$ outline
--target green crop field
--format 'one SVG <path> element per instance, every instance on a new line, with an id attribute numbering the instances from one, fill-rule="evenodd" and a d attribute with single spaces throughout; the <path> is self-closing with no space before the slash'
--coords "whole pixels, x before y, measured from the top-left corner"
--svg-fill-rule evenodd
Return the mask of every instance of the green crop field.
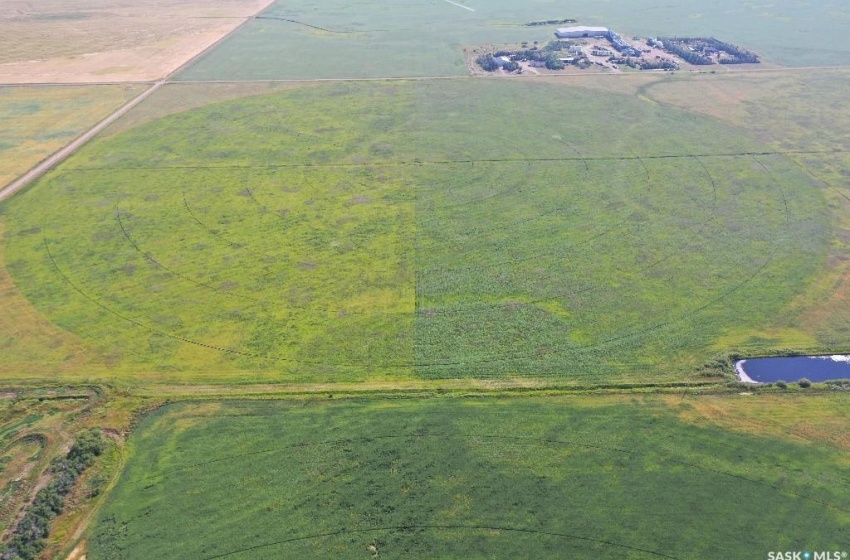
<path id="1" fill-rule="evenodd" d="M 713 36 L 754 49 L 773 62 L 795 66 L 842 65 L 850 52 L 846 23 L 850 10 L 845 4 L 835 1 L 805 2 L 783 0 L 766 5 L 724 0 L 707 5 L 697 0 L 679 1 L 672 5 L 649 5 L 643 0 L 589 3 L 573 0 L 554 3 L 550 1 L 476 0 L 455 3 L 439 0 L 424 3 L 325 1 L 319 5 L 301 0 L 276 3 L 219 48 L 180 75 L 183 80 L 320 79 L 465 75 L 467 70 L 463 47 L 531 41 L 547 42 L 552 36 L 553 26 L 527 27 L 527 22 L 573 18 L 583 25 L 604 25 L 627 35 L 656 36 Z"/>
<path id="2" fill-rule="evenodd" d="M 178 558 L 188 560 L 223 558 L 654 558 L 763 558 L 772 550 L 840 550 L 850 537 L 850 469 L 844 449 L 826 442 L 728 430 L 683 419 L 707 402 L 677 399 L 673 406 L 659 400 L 530 398 L 522 399 L 425 400 L 288 403 L 236 403 L 170 406 L 147 418 L 130 442 L 128 465 L 97 518 L 89 542 L 89 559 Z M 833 399 L 814 399 L 807 404 L 796 402 L 798 418 L 810 420 L 819 407 L 841 417 L 841 403 Z M 786 409 L 781 402 L 764 402 L 775 411 Z M 757 396 L 749 408 L 766 410 Z"/>
<path id="3" fill-rule="evenodd" d="M 716 121 L 621 96 L 506 81 L 460 81 L 435 84 L 404 83 L 310 87 L 219 104 L 179 114 L 94 142 L 36 187 L 8 204 L 6 262 L 12 278 L 38 311 L 88 345 L 94 357 L 112 375 L 154 372 L 171 380 L 215 379 L 236 371 L 241 380 L 354 381 L 367 379 L 543 377 L 569 383 L 689 379 L 717 353 L 716 341 L 733 329 L 771 327 L 825 260 L 828 248 L 827 205 L 812 181 L 787 158 Z M 515 107 L 508 116 L 497 109 L 506 103 Z"/>

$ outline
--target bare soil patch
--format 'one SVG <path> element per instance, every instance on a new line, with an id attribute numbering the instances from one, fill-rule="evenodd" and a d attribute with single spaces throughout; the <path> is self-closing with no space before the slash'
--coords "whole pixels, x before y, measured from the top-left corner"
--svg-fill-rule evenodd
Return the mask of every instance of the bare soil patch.
<path id="1" fill-rule="evenodd" d="M 86 560 L 87 557 L 86 552 L 86 542 L 82 541 L 75 547 L 67 558 L 67 560 Z"/>

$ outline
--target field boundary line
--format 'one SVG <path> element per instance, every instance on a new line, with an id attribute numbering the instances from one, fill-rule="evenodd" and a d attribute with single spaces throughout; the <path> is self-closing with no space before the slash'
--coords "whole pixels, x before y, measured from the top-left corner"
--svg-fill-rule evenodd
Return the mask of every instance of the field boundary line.
<path id="1" fill-rule="evenodd" d="M 571 72 L 556 74 L 494 75 L 478 74 L 474 75 L 466 74 L 435 76 L 396 76 L 349 78 L 299 78 L 288 79 L 262 78 L 238 80 L 179 80 L 174 83 L 188 83 L 203 84 L 210 83 L 233 84 L 260 83 L 311 83 L 334 82 L 370 82 L 393 81 L 416 81 L 462 79 L 470 79 L 547 80 L 565 78 L 588 77 L 632 77 L 653 75 L 652 71 L 640 73 Z M 685 76 L 712 76 L 721 77 L 728 74 L 768 73 L 831 71 L 845 71 L 850 70 L 850 65 L 844 66 L 779 67 L 768 68 L 734 69 L 728 68 L 714 74 L 702 71 L 679 72 Z"/>
<path id="2" fill-rule="evenodd" d="M 465 159 L 376 161 L 372 162 L 314 163 L 307 162 L 299 163 L 250 163 L 217 165 L 181 164 L 158 166 L 147 166 L 135 165 L 110 167 L 84 166 L 68 168 L 65 172 L 130 171 L 208 170 L 292 169 L 355 168 L 378 168 L 452 165 L 484 163 L 551 163 L 574 162 L 638 161 L 649 160 L 671 160 L 691 158 L 733 158 L 767 156 L 822 155 L 850 153 L 850 149 L 836 148 L 825 150 L 774 150 L 708 153 L 639 155 L 635 154 L 625 155 L 538 157 L 473 158 Z"/>
<path id="3" fill-rule="evenodd" d="M 157 80 L 122 80 L 120 81 L 81 82 L 16 82 L 0 83 L 0 88 L 38 88 L 42 87 L 46 88 L 59 87 L 85 87 L 92 86 L 153 85 Z"/>
<path id="4" fill-rule="evenodd" d="M 545 80 L 582 77 L 634 77 L 652 75 L 652 72 L 634 73 L 570 72 L 557 74 L 519 75 L 476 75 L 464 74 L 433 76 L 402 76 L 330 78 L 284 78 L 226 79 L 193 79 L 169 80 L 169 84 L 265 84 L 288 83 L 358 82 L 426 81 L 431 80 L 474 79 L 505 79 L 520 80 L 524 79 Z M 731 74 L 842 71 L 850 70 L 850 65 L 838 66 L 782 67 L 741 69 L 725 68 L 720 72 L 711 75 L 705 71 L 692 71 L 679 74 L 686 76 L 710 76 L 720 77 Z M 0 88 L 10 87 L 77 87 L 95 85 L 117 85 L 150 84 L 153 80 L 118 80 L 120 81 L 60 82 L 1 82 Z M 250 19 L 273 21 L 285 21 L 322 29 L 302 22 L 273 17 L 260 17 L 259 14 Z M 355 33 L 384 32 L 388 30 L 351 31 L 341 31 L 325 30 L 334 33 Z"/>

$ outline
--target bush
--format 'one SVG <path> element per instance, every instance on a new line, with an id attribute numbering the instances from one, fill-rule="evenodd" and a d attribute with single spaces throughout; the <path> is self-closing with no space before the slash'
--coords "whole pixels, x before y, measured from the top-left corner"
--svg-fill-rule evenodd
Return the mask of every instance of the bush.
<path id="1" fill-rule="evenodd" d="M 802 388 L 807 388 L 811 387 L 812 383 L 811 381 L 806 378 L 802 378 L 796 383 Z"/>
<path id="2" fill-rule="evenodd" d="M 478 57 L 476 61 L 485 71 L 491 72 L 497 70 L 499 67 L 499 65 L 492 54 L 487 54 Z"/>
<path id="3" fill-rule="evenodd" d="M 783 389 L 787 389 L 787 384 L 785 381 L 781 380 L 774 382 L 774 384 L 775 386 L 780 388 Z"/>
<path id="4" fill-rule="evenodd" d="M 545 63 L 545 67 L 550 70 L 563 70 L 565 67 L 564 63 L 555 56 L 553 54 L 547 58 Z"/>
<path id="5" fill-rule="evenodd" d="M 828 386 L 831 390 L 850 391 L 850 380 L 843 379 L 841 380 L 837 380 L 829 382 Z"/>
<path id="6" fill-rule="evenodd" d="M 748 383 L 739 381 L 731 381 L 726 383 L 726 386 L 732 389 L 746 391 L 748 392 L 756 390 L 758 386 L 757 384 Z"/>
<path id="7" fill-rule="evenodd" d="M 45 546 L 44 540 L 48 536 L 50 521 L 62 512 L 64 505 L 64 498 L 70 491 L 82 472 L 104 451 L 106 443 L 100 431 L 90 430 L 79 434 L 77 440 L 65 457 L 54 460 L 50 469 L 54 474 L 53 479 L 37 494 L 30 507 L 13 532 L 5 548 L 0 551 L 0 560 L 32 560 L 40 554 Z"/>

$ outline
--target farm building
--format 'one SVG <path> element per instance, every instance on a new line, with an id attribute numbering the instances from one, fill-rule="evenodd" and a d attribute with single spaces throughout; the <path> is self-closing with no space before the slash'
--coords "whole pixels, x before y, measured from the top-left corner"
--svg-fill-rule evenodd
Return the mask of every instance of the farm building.
<path id="1" fill-rule="evenodd" d="M 572 38 L 597 37 L 608 37 L 610 30 L 604 27 L 596 27 L 578 26 L 574 27 L 558 28 L 555 33 L 556 36 L 561 39 Z"/>

